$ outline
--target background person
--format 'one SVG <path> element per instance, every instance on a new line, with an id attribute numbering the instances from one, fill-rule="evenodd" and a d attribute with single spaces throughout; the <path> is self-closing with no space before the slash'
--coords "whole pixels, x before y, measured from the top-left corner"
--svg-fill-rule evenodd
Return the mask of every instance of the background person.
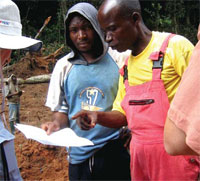
<path id="1" fill-rule="evenodd" d="M 131 168 L 131 176 L 132 180 L 195 180 L 198 178 L 199 168 L 198 158 L 189 156 L 178 156 L 174 157 L 167 154 L 164 149 L 163 140 L 164 125 L 169 105 L 174 96 L 181 79 L 183 73 L 187 66 L 194 46 L 185 38 L 179 35 L 171 37 L 170 33 L 150 31 L 145 25 L 142 19 L 140 4 L 138 0 L 105 0 L 100 7 L 98 14 L 98 19 L 102 29 L 105 33 L 105 39 L 111 47 L 121 52 L 129 49 L 132 51 L 130 56 L 124 67 L 121 71 L 117 96 L 113 105 L 113 111 L 109 112 L 97 111 L 81 111 L 72 118 L 80 122 L 89 129 L 100 125 L 117 128 L 128 124 L 132 134 L 132 138 L 130 144 Z"/>
<path id="2" fill-rule="evenodd" d="M 69 127 L 74 130 L 77 135 L 91 140 L 95 146 L 71 147 L 68 149 L 69 161 L 69 180 L 130 180 L 130 162 L 129 155 L 125 147 L 123 146 L 124 142 L 120 139 L 119 140 L 120 129 L 109 128 L 99 125 L 92 130 L 86 131 L 86 128 L 81 129 L 78 125 L 80 124 L 70 118 L 77 112 L 82 109 L 89 110 L 97 110 L 106 111 L 111 110 L 113 102 L 116 96 L 118 85 L 119 74 L 117 65 L 108 52 L 108 46 L 104 41 L 97 19 L 97 11 L 90 3 L 78 3 L 68 10 L 65 21 L 67 33 L 66 34 L 67 44 L 72 50 L 70 53 L 58 61 L 55 67 L 51 79 L 47 99 L 46 106 L 50 107 L 53 112 L 53 121 L 45 123 L 41 126 L 48 134 L 68 126 Z M 117 54 L 119 60 L 123 55 Z"/>
<path id="3" fill-rule="evenodd" d="M 179 87 L 171 105 L 170 106 L 165 124 L 164 137 L 165 148 L 168 153 L 172 155 L 200 155 L 200 132 L 199 128 L 200 118 L 200 91 L 199 93 L 200 81 L 199 82 L 200 73 L 199 69 L 200 63 L 200 24 L 197 35 L 198 40 L 199 40 L 194 49 L 191 58 L 189 65 L 185 72 L 183 76 Z"/>
<path id="4" fill-rule="evenodd" d="M 36 51 L 40 49 L 43 44 L 39 41 L 22 36 L 22 27 L 20 17 L 19 10 L 15 3 L 10 0 L 0 0 L 0 71 L 2 94 L 3 92 L 2 104 L 0 118 L 0 180 L 22 180 L 17 164 L 14 148 L 14 137 L 5 127 L 6 124 L 4 112 L 4 100 L 5 96 L 4 93 L 3 78 L 2 67 L 4 64 L 9 62 L 11 53 L 11 49 L 15 49 L 28 48 L 32 50 Z"/>
<path id="5" fill-rule="evenodd" d="M 16 123 L 20 123 L 20 98 L 22 94 L 22 92 L 18 86 L 17 77 L 13 74 L 9 77 L 7 85 L 5 87 L 5 97 L 7 98 L 9 107 L 9 121 L 12 134 L 16 133 L 15 132 L 15 129 L 14 124 Z"/>

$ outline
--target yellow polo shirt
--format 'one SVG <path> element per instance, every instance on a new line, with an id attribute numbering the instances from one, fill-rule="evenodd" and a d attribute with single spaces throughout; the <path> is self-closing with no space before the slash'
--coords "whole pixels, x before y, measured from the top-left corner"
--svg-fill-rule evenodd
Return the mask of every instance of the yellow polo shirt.
<path id="1" fill-rule="evenodd" d="M 192 43 L 184 37 L 179 35 L 176 35 L 170 39 L 168 46 L 166 50 L 161 77 L 164 83 L 165 88 L 168 96 L 169 102 L 171 102 L 175 94 L 183 73 L 188 65 L 191 54 L 194 47 Z M 148 58 L 152 52 L 159 51 L 163 42 L 170 33 L 152 32 L 152 37 L 148 45 L 139 55 L 135 56 L 130 55 L 128 62 L 128 81 L 131 86 L 139 85 L 152 80 L 152 73 L 153 61 Z M 120 75 L 118 92 L 115 100 L 113 104 L 113 110 L 121 111 L 124 115 L 125 113 L 121 106 L 121 103 L 126 93 L 125 90 L 125 86 L 123 81 L 123 77 Z"/>

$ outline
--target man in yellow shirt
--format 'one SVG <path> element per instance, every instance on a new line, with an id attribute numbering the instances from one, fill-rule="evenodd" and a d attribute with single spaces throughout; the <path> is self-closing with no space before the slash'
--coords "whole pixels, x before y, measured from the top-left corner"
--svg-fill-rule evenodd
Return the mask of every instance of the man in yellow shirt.
<path id="1" fill-rule="evenodd" d="M 185 38 L 179 35 L 174 36 L 169 33 L 153 32 L 146 27 L 142 19 L 140 4 L 138 0 L 105 0 L 101 6 L 98 13 L 98 19 L 102 28 L 105 33 L 105 39 L 113 49 L 117 49 L 120 53 L 130 48 L 132 52 L 129 58 L 120 72 L 120 76 L 118 93 L 111 112 L 91 112 L 82 110 L 73 117 L 79 124 L 82 129 L 88 130 L 99 124 L 104 126 L 116 128 L 127 125 L 131 131 L 132 137 L 130 144 L 131 166 L 131 174 L 132 180 L 193 180 L 197 179 L 199 171 L 199 165 L 196 157 L 185 156 L 178 156 L 174 157 L 167 154 L 164 149 L 163 142 L 163 137 L 164 125 L 169 105 L 175 94 L 183 73 L 187 66 L 194 46 Z"/>

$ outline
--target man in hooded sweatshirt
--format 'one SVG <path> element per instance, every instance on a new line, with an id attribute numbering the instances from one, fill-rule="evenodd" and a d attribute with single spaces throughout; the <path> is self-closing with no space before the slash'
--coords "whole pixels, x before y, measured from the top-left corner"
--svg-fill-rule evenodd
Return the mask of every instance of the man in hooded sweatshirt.
<path id="1" fill-rule="evenodd" d="M 104 42 L 102 33 L 97 20 L 97 11 L 91 4 L 85 3 L 78 3 L 69 9 L 65 20 L 66 28 L 66 37 L 67 45 L 71 48 L 71 52 L 57 62 L 52 75 L 49 87 L 46 105 L 53 111 L 52 122 L 48 122 L 40 126 L 49 134 L 65 127 L 69 127 L 74 130 L 77 135 L 91 140 L 95 146 L 75 147 L 67 148 L 69 159 L 69 180 L 130 180 L 130 164 L 129 155 L 124 145 L 123 141 L 119 139 L 120 129 L 109 128 L 99 125 L 88 131 L 86 127 L 82 129 L 78 126 L 79 122 L 70 118 L 81 109 L 94 111 L 108 111 L 112 109 L 112 104 L 116 96 L 118 85 L 119 74 L 118 71 L 118 66 L 111 56 L 112 55 L 119 58 L 116 61 L 120 59 L 123 60 L 123 56 L 126 57 L 123 53 L 113 55 L 112 49 L 108 51 L 108 45 Z M 66 139 L 70 138 L 62 138 Z"/>

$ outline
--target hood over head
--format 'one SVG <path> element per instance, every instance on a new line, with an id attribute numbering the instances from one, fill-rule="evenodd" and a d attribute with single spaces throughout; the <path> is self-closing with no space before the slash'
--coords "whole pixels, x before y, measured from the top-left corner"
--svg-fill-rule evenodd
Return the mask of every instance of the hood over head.
<path id="1" fill-rule="evenodd" d="M 76 50 L 71 41 L 69 35 L 69 24 L 73 16 L 72 15 L 77 13 L 84 17 L 85 18 L 90 22 L 94 29 L 97 33 L 99 36 L 103 46 L 103 51 L 101 55 L 93 62 L 95 62 L 102 58 L 102 56 L 104 56 L 108 49 L 108 44 L 104 41 L 103 32 L 102 32 L 99 24 L 97 18 L 97 9 L 92 5 L 91 4 L 82 2 L 83 3 L 78 3 L 70 8 L 67 13 L 66 18 L 65 16 L 66 34 L 66 42 L 68 46 L 72 49 L 74 54 L 73 54 L 72 58 L 78 55 L 79 56 L 80 56 L 79 52 Z"/>
<path id="2" fill-rule="evenodd" d="M 15 74 L 11 74 L 9 78 L 8 77 L 8 82 L 11 82 L 13 77 L 16 77 L 17 78 Z"/>

